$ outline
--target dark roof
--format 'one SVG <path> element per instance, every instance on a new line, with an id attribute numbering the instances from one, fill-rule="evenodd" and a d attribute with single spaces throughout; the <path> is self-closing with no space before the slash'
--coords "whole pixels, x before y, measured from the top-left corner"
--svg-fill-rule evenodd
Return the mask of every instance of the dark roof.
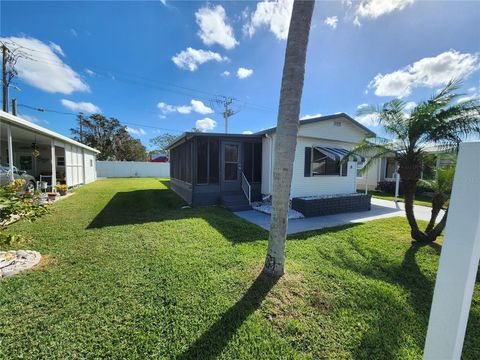
<path id="1" fill-rule="evenodd" d="M 376 134 L 372 131 L 345 113 L 340 113 L 336 114 L 330 115 L 301 120 L 298 122 L 302 125 L 335 119 L 340 119 L 340 118 L 348 120 L 354 125 L 364 130 L 369 134 L 375 136 Z M 271 128 L 254 133 L 254 135 L 261 135 L 273 133 L 276 129 L 276 126 Z"/>
<path id="2" fill-rule="evenodd" d="M 275 131 L 277 127 L 274 127 L 264 130 L 251 134 L 237 134 L 213 133 L 191 132 L 186 132 L 177 137 L 166 149 L 168 150 L 178 145 L 184 141 L 188 140 L 194 137 L 205 136 L 215 137 L 232 138 L 257 138 Z M 355 120 L 345 113 L 340 113 L 332 115 L 323 116 L 299 121 L 300 125 L 308 124 L 313 123 L 335 119 L 345 119 L 350 121 L 354 125 L 364 130 L 369 134 L 375 136 L 376 134 L 372 131 L 360 123 Z"/>
<path id="3" fill-rule="evenodd" d="M 221 133 L 211 133 L 205 132 L 207 133 L 199 132 L 185 132 L 176 138 L 166 149 L 167 150 L 171 149 L 175 147 L 181 143 L 194 137 L 211 137 L 234 138 L 243 138 L 256 139 L 261 138 L 262 134 L 241 134 L 227 133 L 229 134 Z"/>

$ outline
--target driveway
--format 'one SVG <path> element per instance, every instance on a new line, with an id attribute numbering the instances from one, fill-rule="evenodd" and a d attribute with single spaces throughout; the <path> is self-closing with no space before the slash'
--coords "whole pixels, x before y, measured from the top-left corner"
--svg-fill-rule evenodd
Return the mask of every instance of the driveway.
<path id="1" fill-rule="evenodd" d="M 399 216 L 405 216 L 404 203 L 380 199 L 372 198 L 370 211 L 354 212 L 290 220 L 288 224 L 288 234 L 320 229 L 330 227 L 343 225 L 353 223 L 361 223 L 374 220 Z M 270 215 L 265 214 L 254 210 L 235 212 L 234 214 L 263 228 L 269 231 L 270 221 Z M 415 205 L 414 210 L 416 218 L 420 220 L 430 221 L 431 208 L 428 207 Z M 443 217 L 444 211 L 442 210 L 437 219 L 437 223 Z"/>

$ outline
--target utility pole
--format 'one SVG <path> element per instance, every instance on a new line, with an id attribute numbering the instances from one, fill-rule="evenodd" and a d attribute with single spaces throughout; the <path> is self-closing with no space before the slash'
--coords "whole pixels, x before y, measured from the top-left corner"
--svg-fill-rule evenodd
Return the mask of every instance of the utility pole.
<path id="1" fill-rule="evenodd" d="M 234 115 L 240 111 L 239 109 L 235 110 L 232 107 L 232 105 L 235 100 L 234 98 L 223 96 L 219 96 L 211 100 L 212 105 L 218 109 L 222 114 L 224 119 L 225 133 L 228 133 L 228 121 L 230 117 Z"/>
<path id="2" fill-rule="evenodd" d="M 2 87 L 3 93 L 2 91 L 3 98 L 2 96 L 3 102 L 3 111 L 8 112 L 8 78 L 7 74 L 8 50 L 5 44 L 2 44 Z"/>
<path id="3" fill-rule="evenodd" d="M 17 115 L 17 102 L 16 98 L 13 98 L 12 101 L 12 105 L 11 103 L 12 109 L 12 115 Z"/>

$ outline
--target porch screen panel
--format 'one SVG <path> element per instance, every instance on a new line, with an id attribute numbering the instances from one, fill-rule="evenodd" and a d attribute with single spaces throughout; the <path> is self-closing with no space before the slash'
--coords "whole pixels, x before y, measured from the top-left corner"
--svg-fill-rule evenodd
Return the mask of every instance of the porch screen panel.
<path id="1" fill-rule="evenodd" d="M 248 181 L 252 182 L 253 178 L 252 179 L 253 171 L 253 144 L 251 143 L 244 143 L 243 145 L 244 151 L 244 158 L 243 171 Z"/>
<path id="2" fill-rule="evenodd" d="M 260 143 L 254 143 L 253 146 L 253 182 L 261 182 L 262 178 L 262 144 Z"/>
<path id="3" fill-rule="evenodd" d="M 197 184 L 208 184 L 209 162 L 208 153 L 209 147 L 208 138 L 197 138 L 196 155 L 197 155 L 196 170 L 197 176 L 196 180 Z"/>
<path id="4" fill-rule="evenodd" d="M 219 152 L 219 144 L 218 140 L 210 140 L 209 143 L 209 183 L 218 183 L 219 181 L 219 165 L 220 161 Z"/>
<path id="5" fill-rule="evenodd" d="M 69 144 L 65 144 L 65 166 L 66 178 L 66 182 L 68 186 L 73 186 L 72 162 L 72 156 L 71 145 Z"/>
<path id="6" fill-rule="evenodd" d="M 172 178 L 191 183 L 192 179 L 192 146 L 191 142 L 187 142 L 170 150 L 171 174 Z"/>

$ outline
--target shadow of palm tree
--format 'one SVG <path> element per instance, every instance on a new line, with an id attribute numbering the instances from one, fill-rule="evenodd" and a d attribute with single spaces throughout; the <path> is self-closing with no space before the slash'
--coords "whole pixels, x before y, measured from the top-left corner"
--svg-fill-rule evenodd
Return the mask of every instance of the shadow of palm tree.
<path id="1" fill-rule="evenodd" d="M 274 279 L 261 273 L 240 300 L 226 312 L 222 315 L 220 319 L 216 322 L 206 331 L 183 353 L 176 360 L 199 359 L 205 360 L 216 358 L 226 346 L 237 330 L 242 324 L 253 312 L 259 308 L 262 302 L 276 283 L 278 279 Z"/>

